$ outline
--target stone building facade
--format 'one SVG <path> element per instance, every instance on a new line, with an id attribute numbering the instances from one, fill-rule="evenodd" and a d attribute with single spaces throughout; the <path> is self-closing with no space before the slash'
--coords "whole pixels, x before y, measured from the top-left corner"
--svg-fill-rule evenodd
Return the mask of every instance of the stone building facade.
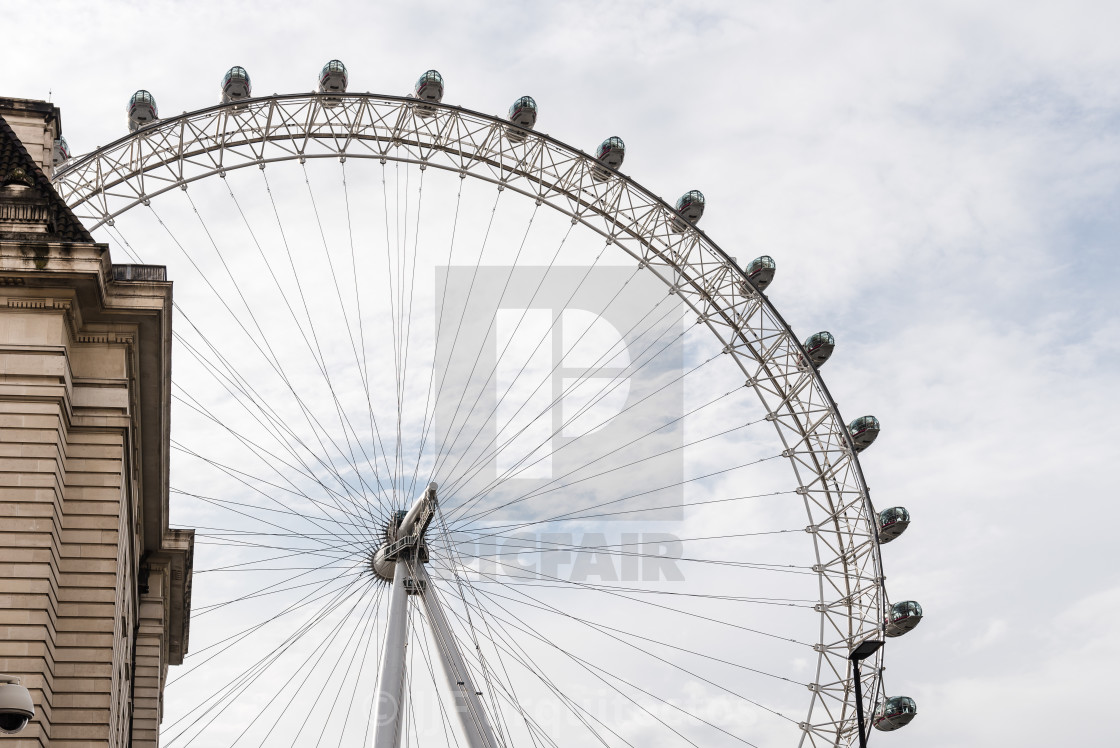
<path id="1" fill-rule="evenodd" d="M 0 98 L 0 672 L 19 676 L 36 701 L 36 718 L 19 736 L 0 736 L 0 745 L 24 748 L 156 747 L 168 666 L 181 663 L 188 646 L 194 531 L 168 528 L 168 497 L 172 286 L 161 267 L 112 264 L 107 244 L 97 244 L 50 187 L 53 144 L 61 134 L 59 109 L 45 103 Z"/>

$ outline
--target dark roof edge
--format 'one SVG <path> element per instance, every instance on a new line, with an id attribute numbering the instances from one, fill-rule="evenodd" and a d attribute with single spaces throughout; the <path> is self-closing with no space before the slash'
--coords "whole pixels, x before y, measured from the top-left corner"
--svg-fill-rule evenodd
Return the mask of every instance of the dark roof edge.
<path id="1" fill-rule="evenodd" d="M 50 217 L 57 232 L 64 241 L 94 243 L 94 239 L 86 228 L 61 198 L 48 179 L 4 117 L 0 115 L 0 161 L 16 161 L 32 179 L 34 185 L 48 202 Z M 0 175 L 1 179 L 6 175 Z"/>

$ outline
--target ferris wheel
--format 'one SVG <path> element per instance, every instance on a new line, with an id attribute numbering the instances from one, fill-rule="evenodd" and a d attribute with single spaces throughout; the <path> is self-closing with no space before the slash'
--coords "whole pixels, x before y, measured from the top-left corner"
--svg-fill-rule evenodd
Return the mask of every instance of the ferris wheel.
<path id="1" fill-rule="evenodd" d="M 190 653 L 169 677 L 162 730 L 163 745 L 518 746 L 846 746 L 860 743 L 859 711 L 880 731 L 898 729 L 916 716 L 914 701 L 885 690 L 880 640 L 912 631 L 923 615 L 917 602 L 887 600 L 880 550 L 909 526 L 906 508 L 874 509 L 858 462 L 881 428 L 872 415 L 844 422 L 819 373 L 838 345 L 829 331 L 796 337 L 765 293 L 776 280 L 776 262 L 767 254 L 742 264 L 698 229 L 706 199 L 695 189 L 669 205 L 621 173 L 626 144 L 612 136 L 588 154 L 537 131 L 538 103 L 522 95 L 502 118 L 443 103 L 445 79 L 427 70 L 408 96 L 349 93 L 346 66 L 332 59 L 313 93 L 254 97 L 248 71 L 233 66 L 222 79 L 220 105 L 160 119 L 154 95 L 142 89 L 128 102 L 129 135 L 82 158 L 56 148 L 55 187 L 79 219 L 132 262 L 113 273 L 175 279 L 171 495 L 177 523 L 197 528 Z"/>

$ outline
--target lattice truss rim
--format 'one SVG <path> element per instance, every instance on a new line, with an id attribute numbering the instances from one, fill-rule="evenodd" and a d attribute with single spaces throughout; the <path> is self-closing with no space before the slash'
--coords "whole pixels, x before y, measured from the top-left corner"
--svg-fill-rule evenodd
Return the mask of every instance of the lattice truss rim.
<path id="1" fill-rule="evenodd" d="M 803 347 L 767 297 L 752 286 L 741 268 L 697 227 L 676 232 L 682 221 L 673 208 L 634 181 L 606 167 L 591 156 L 546 135 L 517 128 L 503 120 L 463 108 L 424 102 L 423 107 L 412 98 L 370 94 L 331 95 L 295 94 L 257 98 L 203 109 L 154 123 L 59 169 L 52 180 L 60 195 L 91 230 L 169 190 L 236 169 L 286 160 L 316 158 L 373 158 L 453 171 L 516 191 L 564 213 L 622 249 L 666 283 L 723 344 L 757 394 L 777 431 L 796 475 L 810 522 L 819 586 L 820 641 L 813 695 L 803 728 L 802 745 L 838 745 L 856 740 L 849 652 L 856 642 L 880 632 L 886 605 L 874 511 L 849 433 L 818 371 L 798 363 L 807 358 Z M 862 671 L 868 714 L 880 697 L 882 648 Z"/>

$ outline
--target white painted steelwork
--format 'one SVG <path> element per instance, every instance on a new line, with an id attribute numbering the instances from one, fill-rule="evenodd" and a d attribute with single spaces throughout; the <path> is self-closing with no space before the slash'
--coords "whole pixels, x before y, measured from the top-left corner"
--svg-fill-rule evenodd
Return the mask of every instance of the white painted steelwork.
<path id="1" fill-rule="evenodd" d="M 264 97 L 210 108 L 156 122 L 89 155 L 74 159 L 56 174 L 53 182 L 65 201 L 92 230 L 164 192 L 235 169 L 298 159 L 327 158 L 370 158 L 448 170 L 521 193 L 568 216 L 601 235 L 663 281 L 723 345 L 761 401 L 781 440 L 804 502 L 816 557 L 813 569 L 818 576 L 820 626 L 816 665 L 800 745 L 831 746 L 855 741 L 855 715 L 848 653 L 856 643 L 880 632 L 885 611 L 883 581 L 876 529 L 878 518 L 870 500 L 853 441 L 824 383 L 813 368 L 798 363 L 808 354 L 775 308 L 739 265 L 695 226 L 674 232 L 675 210 L 650 192 L 589 155 L 533 130 L 511 139 L 508 122 L 459 107 L 395 96 L 348 94 L 328 103 L 321 94 Z M 881 649 L 863 669 L 864 696 L 868 712 L 878 699 L 883 653 Z"/>
<path id="2" fill-rule="evenodd" d="M 444 612 L 436 591 L 423 565 L 417 565 L 414 577 L 419 581 L 422 592 L 419 596 L 423 603 L 429 625 L 453 701 L 453 706 L 469 748 L 497 748 L 500 744 L 496 739 L 487 713 L 483 705 L 481 693 L 476 687 L 457 640 Z"/>

